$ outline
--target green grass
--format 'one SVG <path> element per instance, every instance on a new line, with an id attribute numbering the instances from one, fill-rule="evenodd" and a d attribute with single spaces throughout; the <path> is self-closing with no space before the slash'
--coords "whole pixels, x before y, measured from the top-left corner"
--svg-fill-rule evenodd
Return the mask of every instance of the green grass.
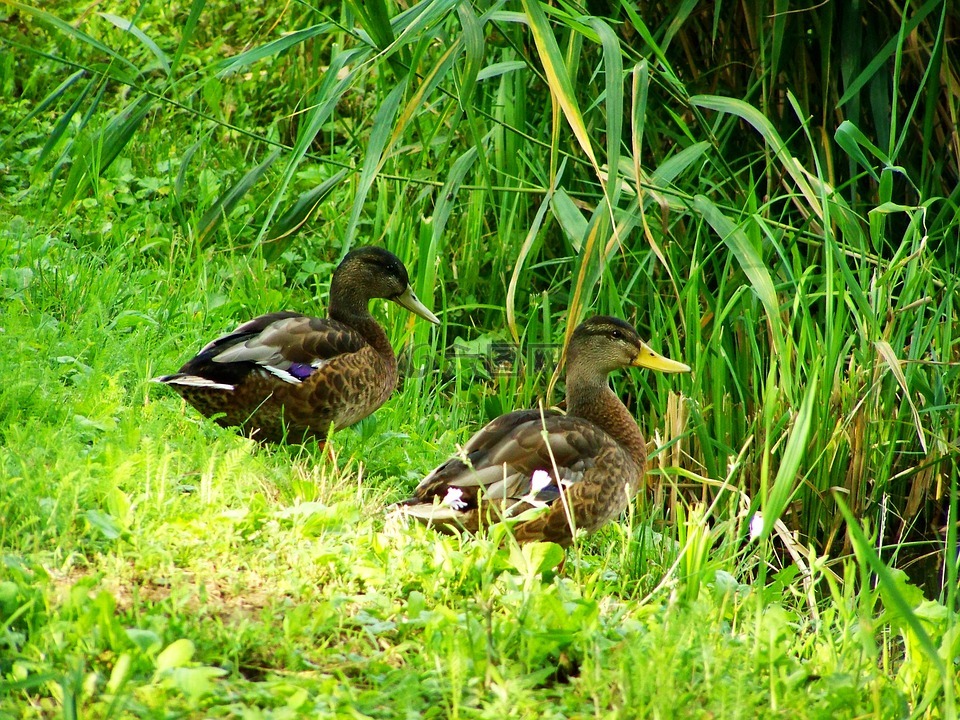
<path id="1" fill-rule="evenodd" d="M 932 1 L 899 13 L 877 6 L 770 13 L 763 3 L 684 3 L 663 18 L 625 4 L 590 8 L 617 21 L 592 19 L 574 5 L 529 2 L 490 7 L 460 3 L 272 5 L 256 17 L 228 3 L 102 3 L 96 6 L 3 4 L 0 64 L 0 526 L 0 718 L 229 717 L 956 717 L 959 653 L 956 546 L 960 436 L 956 184 L 955 97 L 940 80 L 957 69 L 947 38 L 956 10 Z M 689 377 L 625 374 L 614 381 L 651 441 L 654 491 L 621 520 L 561 555 L 557 548 L 445 537 L 392 519 L 385 510 L 483 423 L 510 409 L 563 395 L 553 368 L 558 348 L 578 317 L 610 312 L 635 322 L 656 348 L 693 366 Z M 383 302 L 373 308 L 401 353 L 405 374 L 398 392 L 377 414 L 332 439 L 333 460 L 314 447 L 262 448 L 208 421 L 148 378 L 174 370 L 211 337 L 258 313 L 286 308 L 323 313 L 331 270 L 347 248 L 365 242 L 389 247 L 407 262 L 416 292 L 444 321 L 436 329 Z"/>

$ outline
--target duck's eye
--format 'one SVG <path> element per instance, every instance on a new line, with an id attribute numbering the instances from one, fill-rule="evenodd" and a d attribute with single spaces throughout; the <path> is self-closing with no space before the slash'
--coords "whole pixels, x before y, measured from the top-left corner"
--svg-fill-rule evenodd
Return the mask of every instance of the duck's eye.
<path id="1" fill-rule="evenodd" d="M 623 339 L 623 332 L 617 329 L 614 329 L 611 334 L 611 336 L 615 339 Z"/>

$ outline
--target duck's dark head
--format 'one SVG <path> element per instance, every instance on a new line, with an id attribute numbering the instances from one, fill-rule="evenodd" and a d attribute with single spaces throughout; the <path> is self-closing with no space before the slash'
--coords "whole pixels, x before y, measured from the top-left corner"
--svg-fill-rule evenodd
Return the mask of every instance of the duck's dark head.
<path id="1" fill-rule="evenodd" d="M 410 285 L 407 270 L 401 260 L 391 252 L 377 247 L 368 246 L 355 249 L 348 253 L 334 272 L 331 287 L 331 314 L 336 305 L 359 304 L 357 310 L 366 311 L 366 305 L 372 298 L 384 298 L 392 301 L 432 323 L 439 324 L 439 319 L 418 300 Z"/>
<path id="2" fill-rule="evenodd" d="M 632 366 L 643 367 L 668 373 L 688 372 L 691 368 L 683 363 L 668 359 L 654 351 L 643 341 L 634 327 L 622 320 L 611 316 L 594 316 L 581 323 L 575 330 L 570 341 L 567 354 L 568 373 L 606 377 L 611 371 Z"/>

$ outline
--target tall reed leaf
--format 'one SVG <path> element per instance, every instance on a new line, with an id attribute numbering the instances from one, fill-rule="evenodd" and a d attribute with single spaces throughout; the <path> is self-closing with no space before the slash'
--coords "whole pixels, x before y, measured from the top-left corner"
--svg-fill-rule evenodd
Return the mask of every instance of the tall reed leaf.
<path id="1" fill-rule="evenodd" d="M 911 411 L 914 423 L 922 449 L 926 454 L 927 448 L 926 437 L 917 408 L 914 402 L 905 376 L 899 360 L 889 342 L 881 340 L 876 342 L 876 348 L 896 380 Z"/>
<path id="2" fill-rule="evenodd" d="M 0 151 L 10 141 L 18 136 L 20 129 L 33 120 L 61 98 L 66 92 L 71 87 L 88 73 L 84 70 L 77 70 L 60 83 L 57 87 L 39 102 L 22 120 L 18 121 L 14 128 L 0 141 Z M 46 153 L 42 153 L 38 164 L 41 162 Z M 85 95 L 89 90 L 89 86 L 81 93 Z M 72 117 L 72 111 L 69 116 Z"/>
<path id="3" fill-rule="evenodd" d="M 770 274 L 760 254 L 740 227 L 724 215 L 716 205 L 703 195 L 697 195 L 694 199 L 693 206 L 704 218 L 734 255 L 751 284 L 766 313 L 769 327 L 776 351 L 781 357 L 785 357 L 784 335 L 778 300 Z M 784 372 L 789 374 L 790 368 L 785 361 L 782 366 Z M 786 388 L 790 388 L 791 383 L 786 383 Z"/>
<path id="4" fill-rule="evenodd" d="M 247 66 L 255 63 L 262 59 L 278 54 L 298 44 L 329 31 L 334 27 L 332 23 L 320 23 L 313 26 L 295 31 L 257 47 L 252 48 L 218 63 L 217 78 L 223 78 Z"/>
<path id="5" fill-rule="evenodd" d="M 78 143 L 72 153 L 73 163 L 61 197 L 60 207 L 65 207 L 83 191 L 113 163 L 127 145 L 153 105 L 154 97 L 145 94 L 137 97 L 110 120 L 100 131 Z"/>
<path id="6" fill-rule="evenodd" d="M 837 102 L 837 107 L 841 107 L 858 95 L 863 86 L 872 79 L 897 51 L 901 35 L 910 35 L 931 12 L 943 6 L 943 0 L 929 0 L 921 6 L 913 17 L 905 21 L 901 34 L 893 35 L 868 64 L 849 84 L 844 93 Z"/>
<path id="7" fill-rule="evenodd" d="M 483 28 L 472 6 L 465 2 L 457 5 L 457 11 L 463 33 L 463 41 L 465 53 L 465 61 L 459 80 L 459 91 L 457 95 L 457 100 L 464 113 L 472 105 L 473 97 L 476 91 L 477 79 L 484 59 L 484 45 Z"/>
<path id="8" fill-rule="evenodd" d="M 205 212 L 198 225 L 197 232 L 198 241 L 202 245 L 209 239 L 243 196 L 258 182 L 261 177 L 279 156 L 279 150 L 274 150 L 262 163 L 256 166 L 249 171 L 225 193 L 220 196 L 209 209 Z"/>
<path id="9" fill-rule="evenodd" d="M 394 35 L 389 16 L 384 0 L 364 0 L 364 2 L 357 2 L 353 0 L 347 0 L 346 4 L 359 19 L 361 24 L 370 36 L 378 49 L 385 50 L 394 40 Z"/>
<path id="10" fill-rule="evenodd" d="M 622 140 L 623 104 L 624 83 L 626 79 L 623 71 L 622 54 L 618 38 L 607 22 L 598 18 L 591 18 L 589 24 L 597 33 L 602 44 L 605 87 L 605 94 L 607 161 L 607 180 L 604 188 L 611 208 L 615 206 L 614 197 L 619 187 L 618 176 L 620 164 L 620 152 Z"/>
<path id="11" fill-rule="evenodd" d="M 383 163 L 385 147 L 394 127 L 394 120 L 407 85 L 405 77 L 391 91 L 383 101 L 374 118 L 359 180 L 358 187 L 344 239 L 344 250 L 351 246 L 367 195 Z"/>
<path id="12" fill-rule="evenodd" d="M 769 119 L 753 106 L 739 99 L 709 95 L 698 95 L 690 98 L 689 102 L 696 107 L 706 108 L 735 115 L 745 121 L 757 130 L 783 167 L 796 184 L 807 203 L 806 207 L 798 203 L 798 208 L 806 215 L 811 211 L 818 221 L 822 221 L 824 216 L 819 197 L 808 181 L 805 171 L 796 158 L 789 151 L 786 145 Z"/>
<path id="13" fill-rule="evenodd" d="M 772 531 L 775 523 L 782 515 L 793 496 L 799 489 L 800 483 L 796 482 L 801 465 L 805 459 L 814 410 L 814 404 L 817 398 L 818 376 L 816 372 L 808 381 L 807 390 L 785 446 L 773 485 L 770 489 L 763 507 L 763 527 L 760 537 L 765 540 Z"/>
<path id="14" fill-rule="evenodd" d="M 285 212 L 271 227 L 266 243 L 277 243 L 276 249 L 264 255 L 269 259 L 277 257 L 287 247 L 287 243 L 278 243 L 279 240 L 287 240 L 296 235 L 322 200 L 336 187 L 340 184 L 349 171 L 342 169 L 319 185 L 301 194 L 296 203 Z"/>
<path id="15" fill-rule="evenodd" d="M 168 56 L 159 48 L 155 42 L 130 20 L 125 19 L 111 13 L 103 12 L 99 12 L 98 14 L 112 24 L 136 38 L 155 57 L 167 76 L 170 76 L 171 68 Z"/>
<path id="16" fill-rule="evenodd" d="M 579 144 L 599 174 L 599 167 L 585 123 L 561 52 L 539 0 L 521 0 L 527 17 L 538 53 L 546 75 L 548 84 L 552 94 L 559 104 Z"/>
<path id="17" fill-rule="evenodd" d="M 529 228 L 517 257 L 507 289 L 505 305 L 507 324 L 514 341 L 519 344 L 520 340 L 520 334 L 517 327 L 515 302 L 516 292 L 520 276 L 528 256 L 536 240 L 553 195 L 559 185 L 560 181 L 564 174 L 565 163 L 562 163 L 557 173 L 554 185 L 545 196 L 538 209 L 535 217 Z M 571 306 L 571 317 L 573 317 L 573 310 Z M 574 325 L 572 321 L 567 325 Z"/>
<path id="18" fill-rule="evenodd" d="M 438 243 L 445 229 L 461 186 L 466 175 L 477 159 L 478 151 L 475 146 L 469 148 L 459 157 L 453 163 L 446 181 L 439 193 L 434 210 L 432 219 L 433 227 L 433 236 L 432 241 L 434 245 Z"/>
<path id="19" fill-rule="evenodd" d="M 834 498 L 847 525 L 847 529 L 859 562 L 864 566 L 868 566 L 875 574 L 885 603 L 912 632 L 919 646 L 937 673 L 944 693 L 943 717 L 953 720 L 957 717 L 954 694 L 954 675 L 953 668 L 948 669 L 941 655 L 916 612 L 904 596 L 892 572 L 874 550 L 870 541 L 862 530 L 853 514 L 839 493 L 834 493 Z"/>
<path id="20" fill-rule="evenodd" d="M 206 4 L 206 0 L 192 0 L 189 13 L 186 20 L 182 25 L 182 29 L 179 42 L 171 63 L 171 75 L 175 73 L 183 56 L 191 42 L 202 12 Z"/>
<path id="21" fill-rule="evenodd" d="M 67 36 L 92 48 L 112 58 L 135 72 L 139 72 L 139 68 L 127 59 L 112 49 L 58 17 L 39 9 L 13 0 L 3 0 L 4 3 L 14 8 L 26 15 L 30 15 L 42 23 L 52 26 Z"/>
<path id="22" fill-rule="evenodd" d="M 76 97 L 68 110 L 58 119 L 46 140 L 37 158 L 36 166 L 37 170 L 65 135 L 72 122 L 73 118 L 83 105 L 91 91 L 95 89 L 96 83 L 92 81 L 86 83 Z M 66 89 L 67 82 L 73 79 L 79 79 L 86 71 L 78 71 L 62 84 L 60 88 Z"/>
<path id="23" fill-rule="evenodd" d="M 257 239 L 258 244 L 265 237 L 275 214 L 299 166 L 317 135 L 337 106 L 344 93 L 351 88 L 354 79 L 363 67 L 362 62 L 371 53 L 367 48 L 344 51 L 333 58 L 313 99 L 313 106 L 307 114 L 306 119 L 299 127 L 296 141 Z"/>

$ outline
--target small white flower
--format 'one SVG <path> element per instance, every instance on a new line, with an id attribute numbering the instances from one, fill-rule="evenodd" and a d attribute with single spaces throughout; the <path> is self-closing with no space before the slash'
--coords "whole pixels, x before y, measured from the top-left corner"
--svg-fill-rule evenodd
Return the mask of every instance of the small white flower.
<path id="1" fill-rule="evenodd" d="M 450 487 L 447 492 L 441 503 L 441 505 L 449 507 L 455 510 L 460 510 L 468 504 L 462 500 L 463 490 L 455 487 Z"/>
<path id="2" fill-rule="evenodd" d="M 553 480 L 552 476 L 545 470 L 537 470 L 532 473 L 530 494 L 535 495 L 552 484 Z"/>
<path id="3" fill-rule="evenodd" d="M 763 530 L 764 524 L 764 519 L 761 512 L 757 511 L 751 519 L 749 527 L 750 533 L 750 539 L 753 540 L 759 537 Z"/>

